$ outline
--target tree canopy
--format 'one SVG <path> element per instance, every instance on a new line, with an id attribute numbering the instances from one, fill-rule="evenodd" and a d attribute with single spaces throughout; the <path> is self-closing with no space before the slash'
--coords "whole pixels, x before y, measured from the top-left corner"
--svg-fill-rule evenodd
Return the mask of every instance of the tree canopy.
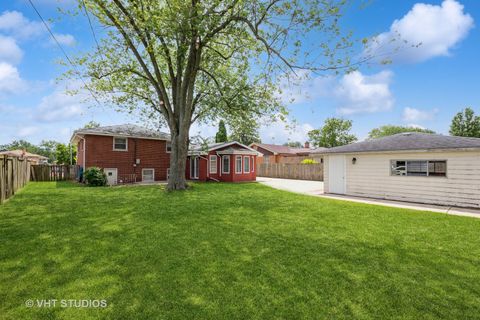
<path id="1" fill-rule="evenodd" d="M 226 123 L 222 120 L 220 120 L 219 123 L 218 130 L 215 137 L 215 142 L 218 143 L 222 142 L 226 142 L 228 141 L 228 137 L 227 130 L 225 124 Z"/>
<path id="2" fill-rule="evenodd" d="M 106 32 L 95 50 L 74 60 L 81 74 L 89 78 L 88 89 L 99 99 L 109 102 L 118 109 L 130 112 L 139 111 L 145 118 L 158 120 L 158 126 L 166 125 L 170 129 L 172 144 L 168 190 L 186 188 L 185 175 L 185 164 L 189 141 L 189 129 L 194 122 L 210 122 L 225 119 L 256 121 L 286 113 L 286 109 L 279 98 L 277 84 L 280 78 L 294 74 L 299 70 L 316 73 L 351 70 L 356 64 L 350 60 L 352 43 L 350 34 L 341 33 L 339 22 L 347 0 L 324 0 L 213 0 L 197 1 L 171 0 L 167 1 L 149 0 L 138 1 L 116 0 L 79 0 L 79 7 L 94 16 Z M 66 76 L 77 77 L 76 67 Z"/>
<path id="3" fill-rule="evenodd" d="M 282 145 L 290 147 L 295 148 L 301 148 L 303 146 L 301 142 L 297 141 L 289 141 L 291 142 L 287 142 Z"/>
<path id="4" fill-rule="evenodd" d="M 454 136 L 471 137 L 480 137 L 480 117 L 475 115 L 474 109 L 468 107 L 461 111 L 457 113 L 452 120 L 450 128 L 449 133 Z"/>
<path id="5" fill-rule="evenodd" d="M 315 147 L 325 147 L 327 148 L 340 146 L 352 143 L 357 141 L 357 137 L 350 133 L 352 126 L 352 121 L 338 118 L 327 118 L 324 124 L 321 128 L 313 130 L 308 133 L 308 137 Z"/>
<path id="6" fill-rule="evenodd" d="M 369 139 L 373 139 L 392 135 L 400 133 L 409 132 L 411 132 L 436 133 L 432 130 L 423 128 L 406 126 L 390 125 L 385 125 L 378 128 L 374 128 L 369 132 L 368 137 Z"/>

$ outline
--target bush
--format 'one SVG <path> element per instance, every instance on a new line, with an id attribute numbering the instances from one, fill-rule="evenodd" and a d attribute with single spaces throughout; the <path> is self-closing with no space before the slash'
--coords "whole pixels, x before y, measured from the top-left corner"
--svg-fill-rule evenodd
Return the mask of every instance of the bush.
<path id="1" fill-rule="evenodd" d="M 106 175 L 101 168 L 95 167 L 89 167 L 84 173 L 84 178 L 87 184 L 91 186 L 105 186 L 107 183 L 107 179 Z"/>
<path id="2" fill-rule="evenodd" d="M 313 159 L 305 159 L 300 163 L 305 164 L 317 164 L 318 162 Z"/>

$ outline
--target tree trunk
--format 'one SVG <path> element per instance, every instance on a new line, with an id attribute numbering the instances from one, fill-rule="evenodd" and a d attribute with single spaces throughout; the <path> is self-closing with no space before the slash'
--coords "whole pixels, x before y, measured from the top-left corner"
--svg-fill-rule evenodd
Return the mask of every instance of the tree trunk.
<path id="1" fill-rule="evenodd" d="M 189 127 L 184 125 L 182 127 L 181 123 L 178 130 L 171 130 L 171 144 L 172 148 L 170 156 L 170 175 L 167 188 L 169 191 L 176 190 L 183 190 L 187 188 L 186 177 L 186 164 L 188 152 L 188 141 Z"/>

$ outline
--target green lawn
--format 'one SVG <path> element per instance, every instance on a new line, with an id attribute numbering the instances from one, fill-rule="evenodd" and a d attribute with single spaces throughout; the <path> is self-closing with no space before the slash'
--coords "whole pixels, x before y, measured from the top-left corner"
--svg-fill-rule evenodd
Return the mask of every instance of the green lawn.
<path id="1" fill-rule="evenodd" d="M 273 319 L 330 318 L 361 319 L 467 319 L 480 318 L 480 220 L 476 219 L 309 197 L 272 189 L 256 184 L 196 184 L 187 192 L 167 193 L 159 186 L 146 186 L 106 188 L 90 188 L 67 183 L 31 183 L 0 208 L 0 319 Z M 106 299 L 108 306 L 104 308 L 25 307 L 26 299 Z"/>

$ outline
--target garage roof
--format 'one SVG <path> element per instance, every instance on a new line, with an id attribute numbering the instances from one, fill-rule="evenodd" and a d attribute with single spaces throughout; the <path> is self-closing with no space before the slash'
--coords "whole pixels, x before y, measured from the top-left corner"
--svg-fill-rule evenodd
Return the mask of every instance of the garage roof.
<path id="1" fill-rule="evenodd" d="M 438 134 L 434 134 L 411 132 L 406 133 L 401 133 L 390 136 L 360 142 L 328 149 L 321 152 L 326 154 L 337 153 L 376 152 L 381 152 L 409 150 L 425 150 L 448 149 L 467 149 L 480 148 L 480 138 L 459 137 L 455 136 L 447 136 Z"/>

